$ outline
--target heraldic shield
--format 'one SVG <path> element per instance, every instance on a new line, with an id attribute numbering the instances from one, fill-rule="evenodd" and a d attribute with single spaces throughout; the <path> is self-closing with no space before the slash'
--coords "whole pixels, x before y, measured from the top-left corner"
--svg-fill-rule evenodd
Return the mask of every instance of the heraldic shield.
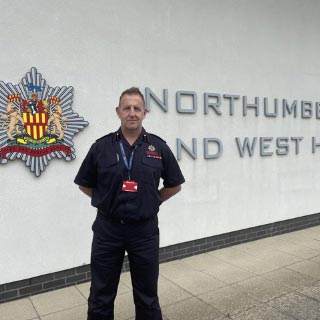
<path id="1" fill-rule="evenodd" d="M 50 87 L 40 73 L 33 67 L 17 85 L 0 81 L 0 163 L 5 164 L 9 160 L 13 160 L 17 158 L 22 159 L 35 175 L 39 177 L 52 158 L 63 158 L 68 161 L 75 159 L 75 152 L 72 139 L 74 135 L 89 124 L 85 120 L 72 111 L 73 87 Z"/>
<path id="2" fill-rule="evenodd" d="M 48 126 L 48 113 L 46 112 L 39 112 L 33 115 L 29 112 L 24 112 L 22 113 L 24 122 L 24 127 L 26 131 L 26 133 L 34 139 L 37 140 L 43 137 L 47 130 Z"/>

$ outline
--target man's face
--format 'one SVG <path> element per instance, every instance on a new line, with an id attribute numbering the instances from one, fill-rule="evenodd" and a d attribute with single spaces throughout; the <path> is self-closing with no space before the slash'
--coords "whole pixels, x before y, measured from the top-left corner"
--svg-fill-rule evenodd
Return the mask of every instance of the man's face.
<path id="1" fill-rule="evenodd" d="M 142 128 L 142 122 L 146 114 L 146 110 L 142 99 L 139 95 L 135 94 L 124 94 L 120 101 L 120 105 L 116 108 L 117 114 L 121 121 L 121 127 L 128 130 L 136 130 Z"/>

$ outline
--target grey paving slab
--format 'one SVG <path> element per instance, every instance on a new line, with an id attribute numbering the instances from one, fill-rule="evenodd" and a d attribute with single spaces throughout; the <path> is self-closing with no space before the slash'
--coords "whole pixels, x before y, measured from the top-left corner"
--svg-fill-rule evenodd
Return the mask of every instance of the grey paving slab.
<path id="1" fill-rule="evenodd" d="M 217 264 L 213 266 L 209 269 L 203 270 L 203 272 L 227 284 L 230 284 L 238 282 L 255 276 L 256 275 L 252 273 L 241 268 L 222 261 L 221 261 Z"/>
<path id="2" fill-rule="evenodd" d="M 298 245 L 298 244 L 287 242 L 289 243 L 281 243 L 277 246 L 277 250 L 286 252 L 288 253 L 304 259 L 309 259 L 319 255 L 320 253 L 320 251 L 302 245 Z"/>
<path id="3" fill-rule="evenodd" d="M 212 255 L 205 253 L 206 254 L 202 254 L 194 256 L 189 257 L 182 260 L 180 261 L 187 265 L 192 269 L 196 270 L 201 271 L 213 268 L 214 267 L 222 262 L 220 259 L 218 259 Z"/>
<path id="4" fill-rule="evenodd" d="M 246 265 L 243 265 L 248 271 L 256 274 L 257 275 L 262 275 L 265 273 L 270 272 L 279 268 L 279 266 L 278 266 L 273 263 L 268 263 L 267 261 L 257 262 L 259 261 L 255 262 L 253 263 L 255 264 L 250 264 L 250 262 L 247 262 Z"/>
<path id="5" fill-rule="evenodd" d="M 258 257 L 274 252 L 274 245 L 270 246 L 265 245 L 261 245 L 261 246 L 257 244 L 253 245 L 250 245 L 250 243 L 244 243 L 246 244 L 242 244 L 232 247 L 233 248 L 236 250 L 238 250 L 254 256 L 257 257 Z"/>
<path id="6" fill-rule="evenodd" d="M 183 300 L 192 296 L 191 293 L 188 292 L 179 286 L 161 276 L 159 277 L 158 288 L 158 294 L 161 307 L 178 302 L 179 301 Z"/>
<path id="7" fill-rule="evenodd" d="M 257 275 L 259 275 L 275 270 L 279 268 L 279 266 L 274 263 L 270 262 L 266 260 L 260 259 L 253 256 L 249 257 L 251 258 L 244 258 L 236 260 L 235 260 L 231 263 L 242 268 L 248 271 Z"/>
<path id="8" fill-rule="evenodd" d="M 320 252 L 320 240 L 312 239 L 310 240 L 301 241 L 300 244 L 306 247 L 316 250 Z"/>
<path id="9" fill-rule="evenodd" d="M 320 302 L 295 292 L 292 292 L 272 300 L 268 304 L 272 307 L 277 309 L 282 312 L 291 316 L 296 319 L 303 320 L 319 320 Z"/>
<path id="10" fill-rule="evenodd" d="M 193 273 L 194 269 L 187 264 L 182 261 L 184 260 L 176 260 L 178 261 L 174 261 L 160 264 L 159 273 L 165 277 L 171 279 L 173 279 L 181 277 L 186 277 L 189 273 L 189 275 Z"/>
<path id="11" fill-rule="evenodd" d="M 252 258 L 252 256 L 241 250 L 236 249 L 236 247 L 229 247 L 227 248 L 226 248 L 209 252 L 208 253 L 208 254 L 213 256 L 226 262 L 231 263 L 235 260 L 239 259 Z"/>
<path id="12" fill-rule="evenodd" d="M 23 299 L 6 303 L 2 304 L 0 304 L 0 319 L 3 320 L 23 320 L 38 319 L 38 315 L 35 310 L 31 302 L 27 297 Z"/>
<path id="13" fill-rule="evenodd" d="M 206 293 L 198 296 L 198 298 L 206 302 L 214 307 L 218 310 L 225 314 L 229 314 L 231 315 L 239 312 L 246 309 L 259 303 L 260 302 L 256 300 L 251 296 L 238 289 L 233 286 L 229 286 L 212 291 Z"/>
<path id="14" fill-rule="evenodd" d="M 29 297 L 39 315 L 41 316 L 68 309 L 82 305 L 86 305 L 87 303 L 86 299 L 82 295 L 75 287 L 69 287 L 49 292 Z"/>
<path id="15" fill-rule="evenodd" d="M 192 274 L 188 274 L 183 277 L 174 278 L 168 279 L 170 280 L 185 290 L 189 292 L 193 295 L 197 295 L 219 288 L 226 286 L 226 284 L 202 272 L 197 271 L 193 271 L 193 273 Z"/>
<path id="16" fill-rule="evenodd" d="M 241 248 L 241 250 L 245 249 L 246 250 L 251 250 L 255 249 L 264 250 L 262 251 L 274 250 L 279 242 L 287 242 L 287 240 L 285 239 L 281 239 L 277 236 L 273 236 L 275 237 L 269 237 L 253 241 L 248 242 L 234 246 L 232 247 L 235 248 Z"/>
<path id="17" fill-rule="evenodd" d="M 315 257 L 314 257 L 310 259 L 312 261 L 320 264 L 320 255 Z"/>
<path id="18" fill-rule="evenodd" d="M 249 254 L 240 250 L 236 249 L 230 247 L 222 250 L 213 251 L 211 254 L 216 257 L 235 266 L 237 266 L 249 272 L 253 273 L 257 275 L 263 274 L 279 268 L 279 266 L 275 264 L 256 257 L 251 254 Z"/>
<path id="19" fill-rule="evenodd" d="M 131 287 L 129 287 L 122 282 L 120 280 L 118 287 L 118 289 L 117 294 L 121 294 L 125 293 L 130 292 L 132 291 Z"/>
<path id="20" fill-rule="evenodd" d="M 301 230 L 290 233 L 285 234 L 280 236 L 282 238 L 287 240 L 285 241 L 289 241 L 294 243 L 298 243 L 307 240 L 312 240 L 316 236 L 316 232 L 306 229 L 302 230 Z"/>
<path id="21" fill-rule="evenodd" d="M 264 251 L 259 251 L 255 253 L 251 252 L 249 253 L 253 255 L 254 255 L 260 259 L 269 263 L 280 266 L 285 266 L 299 262 L 303 260 L 304 259 L 293 255 L 286 252 L 280 251 L 274 249 L 271 251 L 272 250 Z"/>
<path id="22" fill-rule="evenodd" d="M 87 318 L 87 310 L 86 306 L 81 306 L 77 307 L 50 314 L 45 316 L 41 316 L 40 320 L 86 320 Z"/>
<path id="23" fill-rule="evenodd" d="M 85 282 L 87 283 L 80 284 L 75 286 L 85 298 L 86 299 L 88 299 L 90 291 L 90 282 Z M 117 294 L 122 294 L 131 291 L 132 289 L 127 286 L 122 282 L 119 282 Z"/>
<path id="24" fill-rule="evenodd" d="M 318 281 L 312 284 L 299 289 L 297 292 L 298 293 L 308 296 L 319 301 L 320 303 L 320 281 Z M 319 317 L 320 315 L 320 308 L 319 310 Z"/>
<path id="25" fill-rule="evenodd" d="M 169 320 L 169 319 L 162 315 L 163 320 Z M 131 317 L 133 318 L 127 319 L 130 320 L 135 320 L 135 317 Z M 230 319 L 229 318 L 229 320 L 230 320 Z"/>
<path id="26" fill-rule="evenodd" d="M 233 285 L 240 290 L 250 295 L 256 299 L 263 302 L 266 301 L 290 291 L 290 289 L 286 287 L 282 286 L 275 282 L 266 279 L 261 277 L 254 277 L 256 278 L 251 278 L 237 283 Z"/>
<path id="27" fill-rule="evenodd" d="M 308 228 L 297 231 L 291 233 L 287 233 L 289 240 L 290 238 L 291 237 L 298 237 L 301 239 L 305 238 L 310 239 L 316 239 L 320 240 L 320 230 L 319 226 L 317 226 L 313 228 Z"/>
<path id="28" fill-rule="evenodd" d="M 272 307 L 268 305 L 262 304 L 240 313 L 232 316 L 232 320 L 297 320 L 297 318 L 294 318 L 289 315 L 287 315 Z"/>
<path id="29" fill-rule="evenodd" d="M 88 299 L 90 291 L 90 282 L 85 282 L 87 283 L 83 283 L 75 286 L 75 287 L 83 296 L 86 300 Z"/>
<path id="30" fill-rule="evenodd" d="M 131 277 L 130 272 L 124 272 L 126 273 L 122 273 L 120 277 L 120 283 L 124 284 L 127 287 L 131 289 L 132 289 Z"/>
<path id="31" fill-rule="evenodd" d="M 316 279 L 320 279 L 320 269 L 319 264 L 310 260 L 304 260 L 304 261 L 285 267 L 292 270 L 293 270 L 302 274 L 304 274 L 312 277 Z"/>
<path id="32" fill-rule="evenodd" d="M 293 289 L 296 289 L 302 286 L 311 284 L 311 283 L 315 282 L 315 278 L 300 273 L 286 268 L 282 268 L 276 270 L 269 273 L 263 274 L 262 277 L 275 282 L 280 285 L 283 286 Z"/>
<path id="33" fill-rule="evenodd" d="M 242 244 L 232 247 L 233 249 L 240 250 L 257 257 L 261 259 L 277 265 L 283 266 L 291 264 L 297 262 L 301 261 L 305 258 L 296 256 L 298 255 L 288 253 L 288 252 L 283 251 L 287 248 L 293 249 L 291 248 L 297 249 L 297 244 L 293 242 L 284 241 L 284 239 L 277 239 L 277 237 L 269 238 L 263 239 L 253 242 Z M 282 251 L 277 250 L 277 248 L 284 248 L 284 250 Z M 307 250 L 308 252 L 308 248 L 304 248 Z M 307 239 L 311 241 L 313 240 Z"/>
<path id="34" fill-rule="evenodd" d="M 319 238 L 320 236 L 320 224 L 319 226 L 315 226 L 310 228 L 308 228 L 308 230 L 313 231 L 314 231 L 318 232 Z"/>
<path id="35" fill-rule="evenodd" d="M 195 297 L 193 297 L 163 308 L 162 309 L 164 316 L 170 320 L 219 320 L 225 316 L 223 314 L 211 306 Z"/>

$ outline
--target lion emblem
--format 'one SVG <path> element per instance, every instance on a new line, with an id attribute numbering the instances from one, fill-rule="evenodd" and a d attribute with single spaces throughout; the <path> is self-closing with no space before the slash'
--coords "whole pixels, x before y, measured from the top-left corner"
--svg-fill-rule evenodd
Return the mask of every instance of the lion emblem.
<path id="1" fill-rule="evenodd" d="M 61 141 L 64 135 L 64 131 L 68 128 L 66 122 L 67 118 L 63 116 L 62 115 L 62 108 L 60 104 L 60 99 L 55 97 L 50 97 L 49 100 L 51 104 L 50 109 L 50 116 L 48 120 L 48 128 L 47 130 L 49 134 L 58 135 L 57 139 Z"/>
<path id="2" fill-rule="evenodd" d="M 25 133 L 25 129 L 23 128 L 24 124 L 24 122 L 22 118 L 20 113 L 20 109 L 16 107 L 15 106 L 12 102 L 9 102 L 6 107 L 7 114 L 2 114 L 0 117 L 2 123 L 1 125 L 2 129 L 7 130 L 7 135 L 10 140 L 16 140 L 13 136 L 14 133 L 18 135 Z"/>

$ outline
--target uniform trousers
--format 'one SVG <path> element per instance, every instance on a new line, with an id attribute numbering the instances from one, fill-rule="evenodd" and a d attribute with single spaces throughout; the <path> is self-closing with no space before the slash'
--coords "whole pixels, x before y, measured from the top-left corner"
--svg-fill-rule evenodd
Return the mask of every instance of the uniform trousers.
<path id="1" fill-rule="evenodd" d="M 92 227 L 94 233 L 93 237 L 91 259 L 91 282 L 90 295 L 88 301 L 88 320 L 114 320 L 114 302 L 116 295 L 120 277 L 124 256 L 126 251 L 128 254 L 136 315 L 136 320 L 162 320 L 162 316 L 157 293 L 159 270 L 159 233 L 157 216 L 151 219 L 139 222 L 129 223 L 111 220 L 107 218 L 99 212 L 95 221 Z"/>

